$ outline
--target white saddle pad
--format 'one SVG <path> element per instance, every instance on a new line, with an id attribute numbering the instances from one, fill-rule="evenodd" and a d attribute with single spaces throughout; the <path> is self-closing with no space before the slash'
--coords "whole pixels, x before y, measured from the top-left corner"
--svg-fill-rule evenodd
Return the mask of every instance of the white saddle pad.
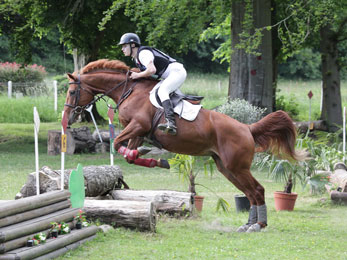
<path id="1" fill-rule="evenodd" d="M 194 105 L 187 101 L 183 100 L 182 101 L 181 100 L 175 108 L 174 106 L 174 112 L 180 116 L 181 117 L 189 121 L 191 121 L 195 120 L 202 106 L 203 105 Z M 161 82 L 160 82 L 151 90 L 150 95 L 150 100 L 153 106 L 154 106 L 158 108 L 163 108 L 158 103 L 156 99 L 155 94 L 156 90 L 160 87 Z M 180 93 L 179 89 L 177 92 Z"/>

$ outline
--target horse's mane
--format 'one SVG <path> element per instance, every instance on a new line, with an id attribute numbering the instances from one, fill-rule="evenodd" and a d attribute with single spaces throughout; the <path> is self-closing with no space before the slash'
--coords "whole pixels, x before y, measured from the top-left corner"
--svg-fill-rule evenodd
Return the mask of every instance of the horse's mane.
<path id="1" fill-rule="evenodd" d="M 101 59 L 96 61 L 88 63 L 84 68 L 82 68 L 81 74 L 83 74 L 96 70 L 104 69 L 108 69 L 121 70 L 125 72 L 129 70 L 129 68 L 124 62 L 117 60 L 116 60 Z"/>

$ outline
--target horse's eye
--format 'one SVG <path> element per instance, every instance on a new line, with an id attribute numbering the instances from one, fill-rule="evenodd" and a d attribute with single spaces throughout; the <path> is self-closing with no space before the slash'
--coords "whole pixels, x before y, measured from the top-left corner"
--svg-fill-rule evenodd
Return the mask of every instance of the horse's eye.
<path id="1" fill-rule="evenodd" d="M 76 94 L 76 91 L 75 90 L 71 90 L 69 93 L 71 94 L 69 95 L 73 95 L 72 96 Z"/>

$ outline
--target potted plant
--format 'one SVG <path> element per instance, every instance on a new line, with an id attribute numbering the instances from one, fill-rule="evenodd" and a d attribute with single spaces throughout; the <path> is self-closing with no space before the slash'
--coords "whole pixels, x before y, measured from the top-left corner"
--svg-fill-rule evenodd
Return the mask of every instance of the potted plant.
<path id="1" fill-rule="evenodd" d="M 56 222 L 51 222 L 50 224 L 52 225 L 50 233 L 52 238 L 57 238 L 59 233 L 60 228 L 58 223 Z"/>
<path id="2" fill-rule="evenodd" d="M 81 210 L 79 210 L 78 214 L 74 217 L 75 223 L 76 221 L 75 225 L 76 229 L 82 229 L 80 228 L 85 227 L 89 226 L 89 225 L 86 219 L 84 212 Z"/>
<path id="3" fill-rule="evenodd" d="M 198 212 L 202 212 L 204 196 L 197 195 L 196 189 L 196 185 L 202 186 L 211 191 L 210 189 L 205 186 L 201 184 L 196 183 L 196 178 L 200 171 L 196 169 L 197 159 L 196 157 L 190 155 L 176 154 L 174 158 L 169 159 L 170 167 L 171 171 L 177 172 L 179 174 L 179 178 L 183 180 L 188 182 L 189 186 L 188 191 L 193 194 L 194 202 L 195 207 Z M 208 159 L 203 162 L 204 168 L 204 173 L 207 174 L 210 172 L 210 174 L 213 174 L 213 162 L 212 157 Z M 221 209 L 227 212 L 230 206 L 225 200 L 214 193 L 218 198 L 217 206 L 217 210 Z"/>

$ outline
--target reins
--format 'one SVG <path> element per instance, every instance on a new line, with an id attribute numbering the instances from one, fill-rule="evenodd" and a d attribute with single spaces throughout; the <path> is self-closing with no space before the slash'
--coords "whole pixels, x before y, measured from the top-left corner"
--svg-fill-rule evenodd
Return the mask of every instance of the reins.
<path id="1" fill-rule="evenodd" d="M 77 90 L 75 91 L 70 91 L 70 96 L 76 96 L 75 99 L 74 105 L 65 103 L 64 106 L 67 106 L 73 108 L 72 112 L 78 114 L 80 114 L 89 107 L 94 104 L 101 99 L 104 100 L 108 107 L 113 108 L 111 109 L 117 110 L 122 102 L 132 93 L 134 86 L 138 83 L 136 82 L 126 91 L 127 86 L 129 81 L 129 75 L 130 71 L 128 70 L 126 74 L 126 79 L 107 91 L 101 95 L 96 97 L 94 96 L 96 96 L 93 92 L 86 88 L 82 87 L 81 82 L 81 77 L 79 73 L 78 76 L 78 80 L 73 82 L 69 82 L 69 84 L 77 84 L 78 86 Z M 115 107 L 111 107 L 104 98 L 104 97 L 109 95 L 111 92 L 122 86 L 124 84 L 123 91 L 119 100 Z M 78 105 L 80 98 L 80 91 L 83 90 L 93 96 L 93 100 L 89 103 L 83 106 L 78 106 Z"/>

